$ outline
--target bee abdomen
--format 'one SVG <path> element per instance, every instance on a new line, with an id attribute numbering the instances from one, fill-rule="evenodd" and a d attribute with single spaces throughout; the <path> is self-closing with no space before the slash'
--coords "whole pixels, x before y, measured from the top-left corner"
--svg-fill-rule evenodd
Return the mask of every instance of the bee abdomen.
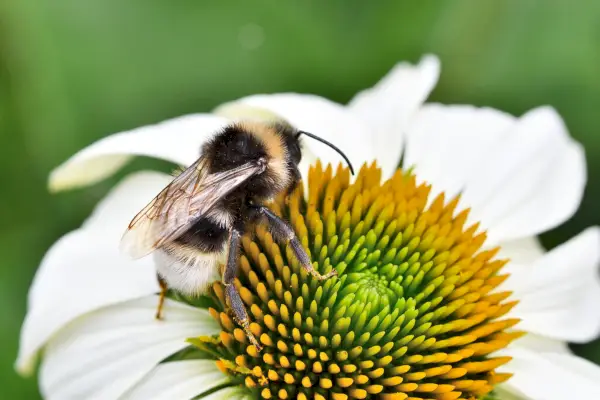
<path id="1" fill-rule="evenodd" d="M 189 247 L 201 252 L 212 253 L 221 253 L 225 247 L 228 236 L 228 232 L 227 228 L 215 222 L 211 218 L 205 217 L 201 217 L 184 233 L 176 239 L 174 240 L 174 244 Z"/>
<path id="2" fill-rule="evenodd" d="M 190 248 L 171 243 L 167 246 L 157 250 L 154 254 L 158 275 L 167 283 L 167 286 L 187 295 L 196 295 L 204 293 L 210 284 L 214 281 L 219 279 L 219 264 L 224 262 L 224 252 L 218 253 L 206 253 Z"/>

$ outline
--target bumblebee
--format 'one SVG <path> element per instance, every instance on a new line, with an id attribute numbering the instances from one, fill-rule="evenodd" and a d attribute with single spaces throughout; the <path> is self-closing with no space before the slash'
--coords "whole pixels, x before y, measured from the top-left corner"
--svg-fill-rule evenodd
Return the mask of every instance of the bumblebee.
<path id="1" fill-rule="evenodd" d="M 298 185 L 301 178 L 298 166 L 302 156 L 299 138 L 304 135 L 323 142 L 338 152 L 345 159 L 353 173 L 352 165 L 342 151 L 332 144 L 308 132 L 300 131 L 288 125 L 241 122 L 225 127 L 202 146 L 200 158 L 182 172 L 133 218 L 121 241 L 122 250 L 134 258 L 140 258 L 154 252 L 161 291 L 156 317 L 160 318 L 166 290 L 170 288 L 186 295 L 197 295 L 205 291 L 219 271 L 219 266 L 224 265 L 221 279 L 224 285 L 226 298 L 237 323 L 242 326 L 252 344 L 260 350 L 260 345 L 250 331 L 247 311 L 233 282 L 236 276 L 242 235 L 258 222 L 266 222 L 275 241 L 289 246 L 303 268 L 318 279 L 323 280 L 336 274 L 335 269 L 325 275 L 319 274 L 313 267 L 310 259 L 290 225 L 264 205 L 281 193 L 290 194 Z"/>

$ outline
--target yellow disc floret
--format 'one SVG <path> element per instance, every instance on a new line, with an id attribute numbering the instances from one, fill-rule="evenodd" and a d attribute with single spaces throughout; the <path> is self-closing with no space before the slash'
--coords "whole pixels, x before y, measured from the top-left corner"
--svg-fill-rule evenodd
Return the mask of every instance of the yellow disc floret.
<path id="1" fill-rule="evenodd" d="M 469 210 L 457 211 L 458 197 L 447 201 L 443 194 L 430 200 L 430 185 L 417 183 L 414 175 L 400 171 L 381 185 L 381 171 L 375 166 L 364 166 L 352 184 L 347 170 L 340 167 L 334 175 L 330 166 L 324 170 L 318 163 L 309 173 L 307 199 L 300 189 L 287 199 L 279 199 L 270 206 L 274 211 L 291 222 L 318 271 L 323 274 L 335 267 L 339 276 L 323 281 L 316 280 L 302 269 L 289 249 L 274 243 L 271 235 L 262 228 L 243 240 L 238 287 L 252 319 L 250 329 L 265 348 L 259 353 L 228 314 L 222 284 L 216 283 L 213 288 L 216 306 L 210 310 L 223 329 L 217 337 L 192 340 L 194 344 L 211 352 L 222 370 L 258 397 L 300 399 L 431 399 L 444 400 L 481 398 L 492 391 L 495 385 L 509 378 L 509 374 L 495 373 L 495 369 L 510 360 L 506 357 L 495 357 L 492 353 L 506 346 L 521 334 L 510 329 L 519 321 L 502 317 L 517 303 L 507 300 L 511 293 L 494 290 L 507 277 L 499 272 L 507 261 L 494 259 L 498 249 L 481 250 L 487 234 L 478 231 L 478 225 L 465 226 Z"/>

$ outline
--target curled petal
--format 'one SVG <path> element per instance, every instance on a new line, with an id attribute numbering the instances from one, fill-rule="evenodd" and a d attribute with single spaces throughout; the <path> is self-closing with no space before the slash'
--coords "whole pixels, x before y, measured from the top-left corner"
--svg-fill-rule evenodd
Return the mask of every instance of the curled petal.
<path id="1" fill-rule="evenodd" d="M 113 174 L 129 161 L 133 155 L 148 156 L 165 160 L 182 165 L 188 165 L 192 163 L 198 158 L 200 148 L 203 142 L 227 123 L 226 119 L 208 114 L 194 114 L 171 119 L 157 124 L 142 127 L 129 131 L 114 134 L 98 141 L 83 149 L 52 171 L 49 180 L 49 186 L 51 191 L 58 191 L 85 186 L 95 183 Z"/>

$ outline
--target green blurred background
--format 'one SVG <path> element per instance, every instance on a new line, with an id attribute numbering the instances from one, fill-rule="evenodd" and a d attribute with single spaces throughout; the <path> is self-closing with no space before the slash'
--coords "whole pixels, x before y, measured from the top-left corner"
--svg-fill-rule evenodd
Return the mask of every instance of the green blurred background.
<path id="1" fill-rule="evenodd" d="M 434 52 L 442 59 L 442 78 L 430 100 L 452 103 L 468 103 L 497 107 L 518 115 L 539 104 L 553 104 L 564 117 L 572 135 L 586 146 L 589 182 L 582 208 L 573 219 L 542 238 L 548 248 L 567 239 L 591 224 L 600 224 L 600 140 L 596 123 L 600 106 L 600 2 L 559 0 L 467 1 L 261 1 L 247 2 L 180 0 L 4 0 L 0 4 L 0 397 L 14 399 L 38 398 L 35 379 L 21 379 L 12 371 L 27 291 L 34 272 L 46 249 L 62 234 L 76 228 L 118 177 L 84 190 L 52 196 L 45 191 L 48 172 L 80 148 L 108 134 L 188 113 L 209 110 L 223 101 L 258 92 L 296 91 L 316 93 L 343 103 L 358 91 L 373 84 L 399 60 L 417 61 L 424 52 Z M 581 354 L 600 363 L 600 341 L 590 345 L 573 347 Z M 149 160 L 136 160 L 129 170 L 150 166 Z"/>

